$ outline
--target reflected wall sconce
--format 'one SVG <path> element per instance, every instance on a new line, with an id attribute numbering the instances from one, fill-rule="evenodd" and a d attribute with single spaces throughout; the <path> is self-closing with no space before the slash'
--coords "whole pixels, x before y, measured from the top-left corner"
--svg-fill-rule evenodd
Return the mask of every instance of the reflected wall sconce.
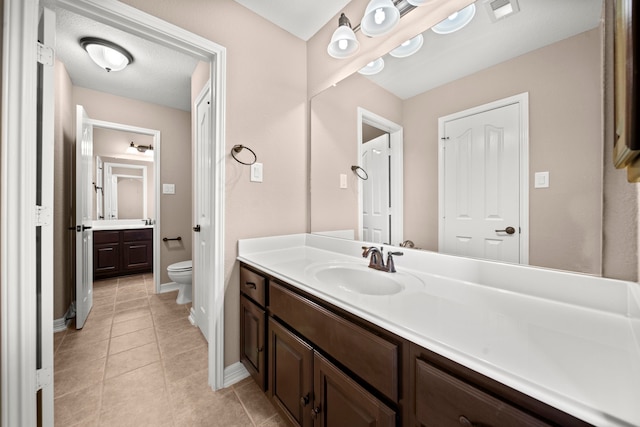
<path id="1" fill-rule="evenodd" d="M 327 48 L 328 54 L 334 58 L 341 59 L 351 56 L 357 52 L 359 48 L 359 43 L 348 19 L 344 13 L 342 13 L 339 19 L 339 26 L 334 32 Z"/>
<path id="2" fill-rule="evenodd" d="M 87 52 L 92 60 L 99 66 L 108 72 L 113 71 L 120 71 L 133 62 L 133 57 L 127 50 L 116 44 L 106 40 L 92 37 L 85 37 L 80 40 L 80 44 Z"/>
<path id="3" fill-rule="evenodd" d="M 357 72 L 363 75 L 374 75 L 378 73 L 383 70 L 384 66 L 384 62 L 383 58 L 379 58 L 369 63 L 364 67 L 363 67 Z"/>
<path id="4" fill-rule="evenodd" d="M 421 34 L 403 43 L 399 46 L 388 53 L 393 57 L 400 58 L 408 57 L 419 51 L 422 46 L 424 42 L 424 38 L 422 34 Z"/>
<path id="5" fill-rule="evenodd" d="M 447 18 L 431 28 L 434 33 L 441 34 L 449 34 L 457 31 L 469 24 L 475 15 L 476 9 L 475 4 L 472 4 L 459 11 L 452 14 Z"/>
<path id="6" fill-rule="evenodd" d="M 127 147 L 126 152 L 128 154 L 143 154 L 148 156 L 152 156 L 154 155 L 153 151 L 154 149 L 152 145 L 137 145 L 133 143 L 135 142 L 131 142 L 129 146 Z"/>
<path id="7" fill-rule="evenodd" d="M 370 0 L 365 10 L 360 26 L 363 34 L 370 37 L 380 36 L 388 33 L 394 29 L 398 24 L 400 20 L 400 12 L 393 2 L 392 0 Z"/>

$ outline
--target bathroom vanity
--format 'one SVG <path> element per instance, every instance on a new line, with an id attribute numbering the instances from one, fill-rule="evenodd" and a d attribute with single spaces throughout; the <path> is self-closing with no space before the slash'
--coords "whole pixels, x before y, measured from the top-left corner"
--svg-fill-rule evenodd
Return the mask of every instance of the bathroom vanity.
<path id="1" fill-rule="evenodd" d="M 639 300 L 637 284 L 547 270 L 465 259 L 407 249 L 404 256 L 395 260 L 398 273 L 386 273 L 367 268 L 368 261 L 360 257 L 362 243 L 313 235 L 297 235 L 239 241 L 241 308 L 241 359 L 254 378 L 292 424 L 301 426 L 366 425 L 389 426 L 584 426 L 640 426 L 640 399 Z"/>
<path id="2" fill-rule="evenodd" d="M 93 258 L 94 279 L 99 279 L 150 272 L 153 270 L 153 228 L 149 226 L 130 227 L 125 225 L 121 227 L 105 225 L 94 227 L 93 238 L 94 243 Z"/>

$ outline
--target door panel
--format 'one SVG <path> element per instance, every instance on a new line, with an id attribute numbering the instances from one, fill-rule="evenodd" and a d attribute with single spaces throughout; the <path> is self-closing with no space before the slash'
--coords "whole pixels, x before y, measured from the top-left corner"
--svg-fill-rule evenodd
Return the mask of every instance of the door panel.
<path id="1" fill-rule="evenodd" d="M 390 214 L 389 203 L 390 197 L 389 188 L 389 134 L 384 134 L 363 144 L 362 151 L 361 166 L 367 172 L 368 178 L 362 182 L 363 200 L 363 221 L 362 240 L 377 243 L 390 243 Z"/>

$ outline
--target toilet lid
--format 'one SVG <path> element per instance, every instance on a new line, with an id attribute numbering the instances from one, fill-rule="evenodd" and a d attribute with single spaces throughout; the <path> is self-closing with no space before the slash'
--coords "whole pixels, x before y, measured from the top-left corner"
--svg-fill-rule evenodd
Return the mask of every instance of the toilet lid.
<path id="1" fill-rule="evenodd" d="M 192 268 L 192 260 L 187 260 L 189 261 L 185 261 L 172 264 L 166 269 L 169 271 L 182 271 L 191 270 Z"/>

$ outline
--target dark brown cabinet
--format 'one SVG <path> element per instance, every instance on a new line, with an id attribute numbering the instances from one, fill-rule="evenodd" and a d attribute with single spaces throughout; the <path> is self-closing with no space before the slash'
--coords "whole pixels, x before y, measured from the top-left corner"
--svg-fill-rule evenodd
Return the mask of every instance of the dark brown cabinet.
<path id="1" fill-rule="evenodd" d="M 241 286 L 240 311 L 241 346 L 240 351 L 240 360 L 262 390 L 266 390 L 266 348 L 265 344 L 266 330 L 266 313 L 264 307 L 266 295 L 266 278 L 247 268 L 242 267 L 240 273 Z"/>
<path id="2" fill-rule="evenodd" d="M 153 229 L 136 229 L 134 230 L 99 230 L 93 232 L 94 244 L 93 264 L 94 268 L 94 279 L 98 279 L 149 272 L 153 271 Z"/>

